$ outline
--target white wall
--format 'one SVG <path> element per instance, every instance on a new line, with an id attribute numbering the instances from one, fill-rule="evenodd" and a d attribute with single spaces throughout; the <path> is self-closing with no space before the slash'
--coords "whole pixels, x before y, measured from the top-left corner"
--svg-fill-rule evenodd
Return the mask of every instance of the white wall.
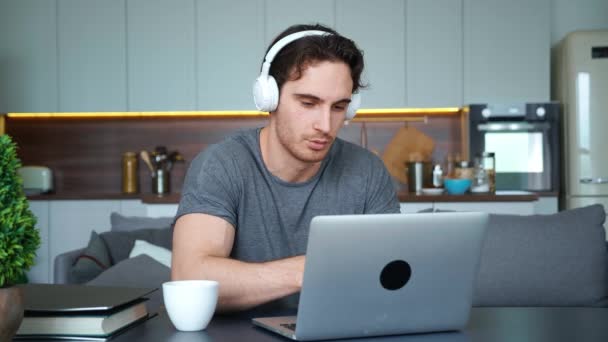
<path id="1" fill-rule="evenodd" d="M 552 46 L 558 43 L 567 33 L 578 30 L 608 29 L 608 0 L 552 0 L 552 23 L 551 42 Z"/>

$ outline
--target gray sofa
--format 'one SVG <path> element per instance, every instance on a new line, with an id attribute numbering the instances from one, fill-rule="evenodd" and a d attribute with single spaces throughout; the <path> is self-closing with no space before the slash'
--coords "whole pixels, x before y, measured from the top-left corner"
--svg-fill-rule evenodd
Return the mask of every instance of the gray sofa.
<path id="1" fill-rule="evenodd" d="M 518 216 L 514 215 L 491 215 L 484 245 L 474 298 L 474 306 L 608 306 L 608 251 L 604 229 L 605 213 L 602 205 L 593 206 L 566 211 L 551 215 Z M 114 286 L 137 286 L 158 287 L 170 277 L 170 270 L 146 255 L 133 258 L 113 261 L 113 265 L 86 284 Z M 72 283 L 71 270 L 84 248 L 59 255 L 55 260 L 55 283 Z M 160 290 L 158 296 L 152 300 L 152 306 L 160 306 Z"/>

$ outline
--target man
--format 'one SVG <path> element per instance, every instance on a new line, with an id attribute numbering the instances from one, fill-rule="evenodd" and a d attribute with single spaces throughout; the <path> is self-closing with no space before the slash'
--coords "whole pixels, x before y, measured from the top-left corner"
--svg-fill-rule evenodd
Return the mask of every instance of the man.
<path id="1" fill-rule="evenodd" d="M 264 128 L 240 132 L 215 145 L 210 146 L 193 160 L 186 177 L 174 229 L 172 279 L 212 279 L 220 282 L 218 310 L 226 312 L 246 310 L 297 293 L 301 290 L 309 225 L 313 216 L 330 214 L 398 213 L 399 207 L 393 183 L 381 160 L 365 149 L 337 138 L 338 132 L 344 123 L 351 97 L 361 87 L 360 78 L 363 67 L 362 53 L 352 41 L 321 25 L 301 25 L 290 27 L 276 38 L 271 47 L 282 38 L 293 39 L 293 33 L 314 30 L 323 31 L 301 37 L 283 47 L 271 62 L 269 73 L 275 78 L 279 92 L 276 110 L 271 105 L 269 123 Z"/>

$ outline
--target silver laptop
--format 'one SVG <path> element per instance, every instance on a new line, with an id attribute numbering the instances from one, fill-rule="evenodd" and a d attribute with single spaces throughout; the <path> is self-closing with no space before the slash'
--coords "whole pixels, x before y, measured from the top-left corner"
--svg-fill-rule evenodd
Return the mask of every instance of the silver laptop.
<path id="1" fill-rule="evenodd" d="M 465 328 L 469 318 L 473 293 L 488 216 L 484 213 L 431 213 L 427 214 L 396 214 L 317 216 L 311 221 L 303 283 L 299 301 L 297 316 L 260 318 L 253 319 L 254 324 L 295 340 L 316 340 L 458 330 Z"/>

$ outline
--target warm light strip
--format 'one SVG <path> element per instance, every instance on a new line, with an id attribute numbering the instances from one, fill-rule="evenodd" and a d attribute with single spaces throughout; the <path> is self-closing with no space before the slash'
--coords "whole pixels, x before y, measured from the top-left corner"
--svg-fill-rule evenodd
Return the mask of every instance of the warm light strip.
<path id="1" fill-rule="evenodd" d="M 67 113 L 7 113 L 8 118 L 47 119 L 58 118 L 95 118 L 99 119 L 120 118 L 160 118 L 175 117 L 214 118 L 212 119 L 225 118 L 263 118 L 268 116 L 268 112 L 252 111 L 178 111 L 174 112 L 93 112 Z M 362 118 L 383 117 L 400 117 L 406 115 L 437 115 L 456 114 L 460 112 L 460 108 L 393 108 L 391 109 L 362 109 L 357 112 Z"/>
<path id="2" fill-rule="evenodd" d="M 396 115 L 401 115 L 405 114 L 412 115 L 412 114 L 419 115 L 438 114 L 440 115 L 451 114 L 456 114 L 460 112 L 460 108 L 452 107 L 446 107 L 444 108 L 400 108 L 378 109 L 361 109 L 357 111 L 357 115 L 361 114 L 366 115 L 377 115 L 381 116 Z"/>
<path id="3" fill-rule="evenodd" d="M 268 115 L 268 112 L 252 111 L 181 111 L 177 112 L 93 112 L 71 113 L 9 113 L 6 115 L 10 118 L 34 118 L 38 119 L 61 118 L 98 118 L 102 119 L 107 118 L 152 118 L 175 117 L 189 117 L 212 118 L 224 118 L 241 117 L 245 118 L 256 117 L 264 117 Z"/>

